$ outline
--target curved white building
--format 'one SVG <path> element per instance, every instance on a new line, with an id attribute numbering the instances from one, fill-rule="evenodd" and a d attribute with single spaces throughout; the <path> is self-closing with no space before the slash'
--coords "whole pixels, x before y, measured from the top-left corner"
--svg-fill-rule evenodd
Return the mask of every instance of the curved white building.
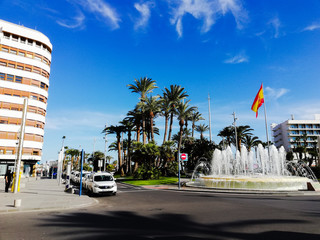
<path id="1" fill-rule="evenodd" d="M 9 168 L 13 168 L 17 154 L 17 148 L 21 123 L 24 98 L 29 98 L 28 105 L 27 116 L 22 156 L 22 162 L 25 174 L 28 174 L 36 162 L 41 160 L 48 93 L 50 70 L 52 45 L 49 40 L 45 35 L 38 31 L 8 22 L 0 20 L 0 177 Z"/>

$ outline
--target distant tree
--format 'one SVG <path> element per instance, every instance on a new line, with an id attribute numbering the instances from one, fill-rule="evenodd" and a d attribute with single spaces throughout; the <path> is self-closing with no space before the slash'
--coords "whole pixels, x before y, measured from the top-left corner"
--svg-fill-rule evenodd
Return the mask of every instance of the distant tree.
<path id="1" fill-rule="evenodd" d="M 185 102 L 179 102 L 176 108 L 177 116 L 177 117 L 179 121 L 180 130 L 179 133 L 179 137 L 178 152 L 180 152 L 180 150 L 183 134 L 183 129 L 185 122 L 186 117 L 190 114 L 190 112 L 194 111 L 196 108 L 189 105 L 190 100 L 189 100 L 184 103 Z"/>
<path id="2" fill-rule="evenodd" d="M 120 171 L 120 175 L 123 176 L 124 176 L 123 162 L 122 163 L 121 152 L 121 133 L 125 132 L 125 127 L 121 125 L 120 126 L 116 126 L 112 125 L 103 130 L 102 133 L 112 134 L 116 134 L 117 141 L 118 159 L 119 166 L 118 169 Z"/>
<path id="3" fill-rule="evenodd" d="M 201 121 L 199 120 L 204 120 L 204 119 L 201 114 L 202 113 L 200 113 L 197 111 L 193 111 L 190 118 L 192 122 L 192 137 L 194 137 L 194 131 L 196 127 L 196 122 Z"/>
<path id="4" fill-rule="evenodd" d="M 245 135 L 244 140 L 243 138 L 243 142 L 249 152 L 251 151 L 252 147 L 255 147 L 262 143 L 259 139 L 258 137 L 254 136 L 253 137 L 250 135 Z"/>
<path id="5" fill-rule="evenodd" d="M 225 143 L 229 146 L 231 146 L 232 142 L 232 139 L 234 135 L 234 128 L 230 126 L 226 127 L 224 129 L 219 132 L 218 136 L 222 137 L 224 142 Z"/>
<path id="6" fill-rule="evenodd" d="M 143 102 L 146 100 L 147 94 L 151 93 L 155 88 L 159 88 L 156 86 L 156 82 L 150 78 L 145 77 L 143 78 L 138 79 L 140 80 L 135 79 L 134 82 L 134 84 L 129 84 L 127 85 L 131 91 L 140 94 L 140 101 Z M 143 132 L 143 142 L 145 145 L 146 141 L 145 120 L 145 111 L 144 113 L 145 108 L 141 106 L 142 108 L 142 112 Z"/>
<path id="7" fill-rule="evenodd" d="M 179 102 L 189 96 L 186 92 L 183 87 L 176 85 L 170 85 L 170 89 L 166 88 L 165 89 L 163 93 L 163 97 L 167 98 L 167 99 L 170 103 L 170 121 L 169 130 L 168 141 L 172 140 L 171 139 L 172 129 L 174 115 L 176 112 L 176 107 Z"/>
<path id="8" fill-rule="evenodd" d="M 204 124 L 199 124 L 201 125 L 196 126 L 195 130 L 200 133 L 200 139 L 201 139 L 205 138 L 203 137 L 203 133 L 209 130 L 209 126 Z"/>

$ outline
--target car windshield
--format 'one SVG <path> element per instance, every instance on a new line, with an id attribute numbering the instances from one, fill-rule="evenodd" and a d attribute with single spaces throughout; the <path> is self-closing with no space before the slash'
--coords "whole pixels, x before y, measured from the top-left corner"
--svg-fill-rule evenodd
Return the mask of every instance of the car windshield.
<path id="1" fill-rule="evenodd" d="M 113 177 L 109 175 L 99 175 L 94 177 L 94 181 L 98 182 L 101 181 L 112 181 L 113 179 Z"/>

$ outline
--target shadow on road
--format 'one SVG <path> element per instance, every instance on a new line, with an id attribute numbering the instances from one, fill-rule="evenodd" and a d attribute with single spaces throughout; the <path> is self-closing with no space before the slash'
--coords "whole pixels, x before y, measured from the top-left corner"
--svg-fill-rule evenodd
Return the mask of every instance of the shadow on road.
<path id="1" fill-rule="evenodd" d="M 293 229 L 299 224 L 308 224 L 308 222 L 299 220 L 289 219 L 274 219 L 237 221 L 212 224 L 204 224 L 193 221 L 189 216 L 178 214 L 158 214 L 150 216 L 144 216 L 138 215 L 132 212 L 117 211 L 102 214 L 82 213 L 74 213 L 66 215 L 56 215 L 51 218 L 43 219 L 41 226 L 56 228 L 55 236 L 58 240 L 59 238 L 74 239 L 128 239 L 132 240 L 139 239 L 181 239 L 185 240 L 198 239 L 267 239 L 275 240 L 278 239 L 302 240 L 300 239 L 316 240 L 320 239 L 320 235 L 290 231 L 273 231 L 274 226 L 286 226 L 293 225 L 287 228 Z"/>

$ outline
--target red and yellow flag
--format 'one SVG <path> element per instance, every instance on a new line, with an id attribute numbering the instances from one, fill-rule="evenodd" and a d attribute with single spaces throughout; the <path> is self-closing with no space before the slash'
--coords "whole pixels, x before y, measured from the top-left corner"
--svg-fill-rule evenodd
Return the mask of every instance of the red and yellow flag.
<path id="1" fill-rule="evenodd" d="M 263 86 L 261 83 L 261 86 L 255 98 L 251 108 L 252 111 L 256 112 L 256 119 L 258 116 L 258 110 L 262 105 L 264 102 Z"/>

